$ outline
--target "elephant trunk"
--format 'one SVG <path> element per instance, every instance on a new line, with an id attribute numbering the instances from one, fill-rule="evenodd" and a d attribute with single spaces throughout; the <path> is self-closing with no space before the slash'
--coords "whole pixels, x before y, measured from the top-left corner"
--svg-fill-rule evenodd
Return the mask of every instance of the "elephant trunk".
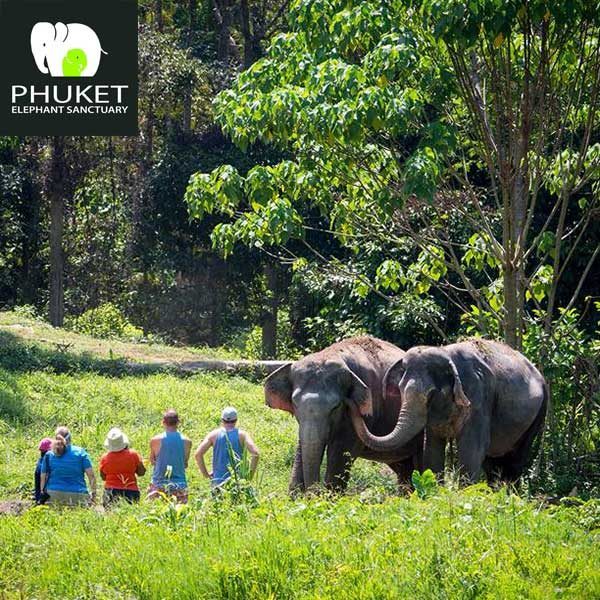
<path id="1" fill-rule="evenodd" d="M 300 442 L 298 442 L 292 472 L 292 474 L 289 485 L 289 494 L 294 495 L 298 492 L 304 492 L 303 463 Z"/>
<path id="2" fill-rule="evenodd" d="M 45 54 L 39 52 L 35 52 L 34 54 L 34 58 L 37 66 L 41 73 L 48 74 L 49 70 L 46 64 L 46 58 Z"/>
<path id="3" fill-rule="evenodd" d="M 304 484 L 304 489 L 307 491 L 312 487 L 319 484 L 320 480 L 320 468 L 327 439 L 327 432 L 322 425 L 314 423 L 302 425 L 300 433 L 300 442 L 302 462 L 302 469 Z"/>
<path id="4" fill-rule="evenodd" d="M 427 403 L 419 394 L 414 393 L 404 396 L 396 425 L 392 432 L 383 436 L 375 436 L 368 429 L 362 416 L 356 406 L 350 405 L 351 419 L 356 433 L 360 440 L 370 449 L 381 452 L 396 450 L 406 444 L 414 437 L 421 432 L 425 426 L 427 418 Z"/>

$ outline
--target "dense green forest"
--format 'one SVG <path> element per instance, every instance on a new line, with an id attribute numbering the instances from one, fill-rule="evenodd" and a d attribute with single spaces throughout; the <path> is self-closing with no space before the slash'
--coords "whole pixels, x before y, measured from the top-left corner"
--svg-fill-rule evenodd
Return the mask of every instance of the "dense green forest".
<path id="1" fill-rule="evenodd" d="M 350 335 L 368 332 L 405 348 L 422 343 L 442 343 L 473 334 L 506 340 L 538 364 L 551 385 L 552 399 L 542 451 L 533 469 L 539 485 L 566 493 L 576 484 L 590 492 L 599 486 L 600 344 L 600 217 L 600 20 L 597 3 L 575 0 L 570 3 L 431 0 L 350 2 L 334 0 L 140 0 L 139 5 L 140 136 L 129 138 L 0 138 L 0 308 L 19 310 L 83 332 L 179 344 L 235 347 L 248 358 L 293 358 Z"/>

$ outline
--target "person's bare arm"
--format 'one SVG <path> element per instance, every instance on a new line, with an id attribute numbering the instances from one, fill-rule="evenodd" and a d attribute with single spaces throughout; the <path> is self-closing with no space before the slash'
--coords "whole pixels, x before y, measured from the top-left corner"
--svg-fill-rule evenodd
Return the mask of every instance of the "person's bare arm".
<path id="1" fill-rule="evenodd" d="M 190 439 L 186 437 L 185 439 L 184 437 L 184 462 L 185 468 L 187 468 L 189 463 L 189 459 L 191 452 L 192 443 Z"/>
<path id="2" fill-rule="evenodd" d="M 206 478 L 211 478 L 213 473 L 209 473 L 206 467 L 204 460 L 204 456 L 209 449 L 214 443 L 214 432 L 210 432 L 204 439 L 200 444 L 197 449 L 194 456 L 199 469 L 202 475 Z"/>
<path id="3" fill-rule="evenodd" d="M 259 459 L 259 452 L 258 448 L 248 433 L 244 431 L 240 431 L 240 437 L 243 444 L 247 449 L 251 457 L 250 466 L 250 477 L 251 479 L 256 471 Z"/>
<path id="4" fill-rule="evenodd" d="M 43 472 L 41 472 L 40 475 L 40 490 L 44 491 L 47 479 L 47 474 Z"/>
<path id="5" fill-rule="evenodd" d="M 136 468 L 136 474 L 139 476 L 144 476 L 146 472 L 146 468 L 140 455 L 140 459 L 138 464 Z"/>
<path id="6" fill-rule="evenodd" d="M 155 465 L 160 449 L 161 443 L 160 438 L 156 437 L 151 439 L 150 444 L 150 451 L 149 460 L 152 465 Z"/>
<path id="7" fill-rule="evenodd" d="M 90 493 L 92 501 L 94 501 L 96 497 L 96 478 L 92 467 L 88 467 L 90 468 L 85 469 L 85 473 L 88 479 L 90 488 Z"/>

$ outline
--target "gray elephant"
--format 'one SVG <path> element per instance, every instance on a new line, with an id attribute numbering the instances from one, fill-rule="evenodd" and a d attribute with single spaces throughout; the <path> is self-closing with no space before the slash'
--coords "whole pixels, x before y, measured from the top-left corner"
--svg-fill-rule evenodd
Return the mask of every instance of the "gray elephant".
<path id="1" fill-rule="evenodd" d="M 401 407 L 395 429 L 387 436 L 377 436 L 362 426 L 363 420 L 358 411 L 353 411 L 352 417 L 361 438 L 371 449 L 386 452 L 402 446 L 424 430 L 423 466 L 439 473 L 444 470 L 446 440 L 456 439 L 460 473 L 472 482 L 478 479 L 483 467 L 489 479 L 499 478 L 510 481 L 517 480 L 527 465 L 533 441 L 543 425 L 547 404 L 547 386 L 541 374 L 522 354 L 501 343 L 480 339 L 474 339 L 439 348 L 422 346 L 412 348 L 390 368 L 384 379 L 385 396 L 400 401 Z"/>
<path id="2" fill-rule="evenodd" d="M 345 490 L 351 464 L 357 456 L 386 463 L 396 472 L 400 482 L 407 481 L 413 469 L 420 466 L 419 456 L 422 449 L 422 438 L 417 431 L 415 440 L 409 440 L 389 451 L 373 451 L 366 447 L 357 436 L 353 428 L 350 410 L 355 411 L 361 421 L 365 419 L 370 430 L 380 435 L 391 431 L 398 418 L 399 404 L 393 399 L 384 399 L 382 392 L 383 377 L 389 368 L 404 356 L 404 352 L 394 345 L 372 337 L 366 336 L 346 339 L 279 369 L 270 375 L 265 382 L 265 397 L 267 406 L 290 412 L 299 422 L 299 439 L 290 484 L 290 492 L 303 491 L 320 482 L 320 468 L 324 453 L 327 448 L 327 466 L 325 482 L 328 487 L 337 490 Z"/>

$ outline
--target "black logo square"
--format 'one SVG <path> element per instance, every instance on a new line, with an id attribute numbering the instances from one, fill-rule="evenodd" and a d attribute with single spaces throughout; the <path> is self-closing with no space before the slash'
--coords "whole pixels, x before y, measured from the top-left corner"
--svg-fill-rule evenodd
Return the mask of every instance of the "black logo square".
<path id="1" fill-rule="evenodd" d="M 100 0 L 92 3 L 81 0 L 0 0 L 0 54 L 3 58 L 0 68 L 0 135 L 46 136 L 55 135 L 79 136 L 94 135 L 138 135 L 138 79 L 137 0 Z"/>

